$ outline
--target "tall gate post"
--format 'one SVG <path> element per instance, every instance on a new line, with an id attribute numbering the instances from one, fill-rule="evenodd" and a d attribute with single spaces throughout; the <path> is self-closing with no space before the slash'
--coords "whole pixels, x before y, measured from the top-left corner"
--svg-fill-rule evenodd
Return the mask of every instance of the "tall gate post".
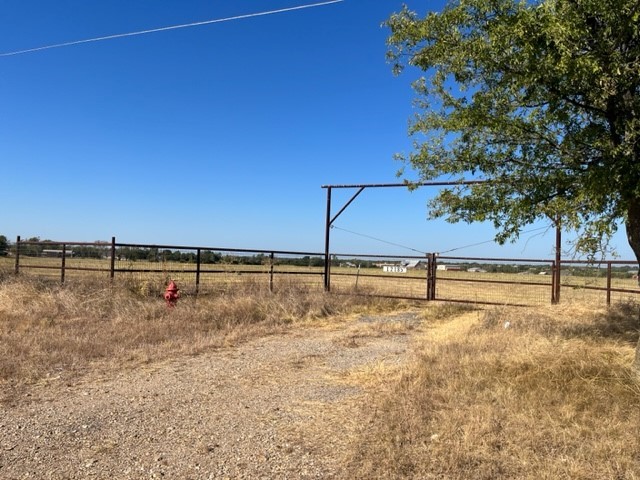
<path id="1" fill-rule="evenodd" d="M 330 260 L 330 230 L 332 227 L 333 223 L 362 192 L 367 186 L 360 186 L 357 191 L 333 217 L 331 217 L 331 198 L 332 186 L 328 185 L 321 188 L 327 188 L 327 205 L 325 231 L 325 256 L 324 283 L 325 291 L 330 291 L 330 278 L 331 274 L 330 267 L 331 269 Z M 344 185 L 335 187 L 339 188 L 359 187 L 357 186 L 352 186 Z"/>
<path id="2" fill-rule="evenodd" d="M 560 301 L 561 277 L 561 225 L 559 215 L 556 221 L 556 235 L 555 258 L 555 262 L 554 266 L 552 284 L 553 284 L 552 303 L 557 305 Z"/>
<path id="3" fill-rule="evenodd" d="M 430 252 L 427 256 L 427 292 L 426 299 L 430 301 L 431 300 L 435 300 L 436 296 L 436 254 Z"/>
<path id="4" fill-rule="evenodd" d="M 324 282 L 324 290 L 329 293 L 330 289 L 330 244 L 330 239 L 331 217 L 331 195 L 332 187 L 328 185 L 327 190 L 327 202 L 326 213 L 325 236 L 325 247 Z"/>

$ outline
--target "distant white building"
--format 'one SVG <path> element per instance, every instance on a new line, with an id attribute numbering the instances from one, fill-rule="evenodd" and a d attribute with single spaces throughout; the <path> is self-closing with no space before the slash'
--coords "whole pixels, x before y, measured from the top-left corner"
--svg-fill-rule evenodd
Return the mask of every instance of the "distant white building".
<path id="1" fill-rule="evenodd" d="M 404 266 L 409 269 L 426 269 L 427 267 L 427 263 L 425 260 L 415 259 L 413 260 L 407 261 L 403 263 Z"/>
<path id="2" fill-rule="evenodd" d="M 443 264 L 439 264 L 438 266 L 437 264 L 437 270 L 450 271 L 461 271 L 462 267 L 458 265 Z"/>
<path id="3" fill-rule="evenodd" d="M 50 249 L 43 249 L 41 255 L 44 257 L 52 257 L 61 258 L 63 253 L 63 251 L 62 250 Z M 73 257 L 73 250 L 65 250 L 65 257 Z"/>

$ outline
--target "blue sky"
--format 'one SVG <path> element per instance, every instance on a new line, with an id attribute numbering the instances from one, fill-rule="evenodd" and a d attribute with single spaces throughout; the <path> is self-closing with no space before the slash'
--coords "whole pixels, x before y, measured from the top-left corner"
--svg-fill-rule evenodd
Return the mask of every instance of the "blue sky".
<path id="1" fill-rule="evenodd" d="M 123 242 L 307 251 L 323 251 L 326 192 L 320 185 L 396 182 L 393 154 L 411 149 L 406 124 L 412 112 L 410 83 L 418 71 L 394 77 L 385 59 L 387 31 L 380 24 L 403 3 L 390 0 L 347 0 L 331 5 L 176 30 L 0 57 L 0 198 L 2 205 L 0 235 L 81 241 L 108 240 L 113 235 Z M 78 40 L 293 7 L 315 2 L 286 0 L 108 0 L 87 2 L 82 0 L 4 0 L 0 6 L 0 53 Z M 366 190 L 341 216 L 332 232 L 332 252 L 412 254 L 394 243 L 423 251 L 443 251 L 492 239 L 494 232 L 488 225 L 450 225 L 442 221 L 427 221 L 426 201 L 435 190 Z M 463 256 L 551 257 L 554 234 L 523 234 L 523 241 L 502 248 L 490 243 L 455 251 Z M 442 0 L 408 3 L 423 12 L 442 9 Z M 333 191 L 334 213 L 354 192 Z M 633 258 L 622 234 L 615 241 L 623 258 Z M 381 239 L 384 243 L 345 230 Z"/>

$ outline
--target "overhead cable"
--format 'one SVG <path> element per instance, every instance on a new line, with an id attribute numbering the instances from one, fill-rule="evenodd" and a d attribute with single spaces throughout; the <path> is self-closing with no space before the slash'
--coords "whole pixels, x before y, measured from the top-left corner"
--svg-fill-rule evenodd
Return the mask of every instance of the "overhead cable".
<path id="1" fill-rule="evenodd" d="M 388 241 L 371 236 L 364 234 L 352 231 L 332 225 L 331 227 L 336 229 L 359 236 L 371 239 L 379 242 L 398 247 L 422 254 L 426 254 L 428 253 L 417 249 Z"/>
<path id="2" fill-rule="evenodd" d="M 495 239 L 490 239 L 492 240 L 488 240 L 480 242 L 462 246 L 454 248 L 444 251 L 437 253 L 442 254 L 447 253 L 472 247 L 490 243 L 495 243 Z M 526 234 L 548 229 L 550 227 L 546 226 L 522 232 L 520 233 Z"/>
<path id="3" fill-rule="evenodd" d="M 402 248 L 425 255 L 429 253 L 410 247 L 400 244 L 392 242 L 368 235 L 352 231 L 332 225 L 331 227 L 351 234 L 359 236 L 390 245 Z M 443 254 L 465 249 L 490 243 L 495 243 L 495 239 L 494 239 L 484 241 L 457 247 L 436 253 L 441 255 Z M 534 229 L 521 232 L 523 234 L 532 233 L 549 229 L 549 226 L 545 226 Z"/>
<path id="4" fill-rule="evenodd" d="M 162 27 L 145 30 L 105 36 L 73 41 L 21 50 L 3 53 L 0 53 L 0 57 L 12 56 L 34 52 L 50 49 L 70 46 L 87 43 L 148 34 L 153 33 L 212 24 L 244 19 L 261 16 L 271 15 L 304 9 L 324 6 L 342 2 L 345 0 L 331 0 L 318 3 L 308 4 L 268 11 L 258 12 L 230 17 L 196 22 L 184 24 Z"/>

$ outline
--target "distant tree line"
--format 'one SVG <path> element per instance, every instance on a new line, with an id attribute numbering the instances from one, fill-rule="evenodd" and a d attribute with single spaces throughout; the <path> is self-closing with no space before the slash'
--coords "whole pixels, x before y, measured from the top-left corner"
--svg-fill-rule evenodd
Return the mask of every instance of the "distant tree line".
<path id="1" fill-rule="evenodd" d="M 154 247 L 118 247 L 116 251 L 116 260 L 123 261 L 174 262 L 187 263 L 197 263 L 197 254 L 195 250 L 186 251 L 166 249 L 161 249 Z M 210 250 L 200 250 L 200 263 L 205 264 L 214 264 L 219 263 L 239 265 L 266 265 L 270 263 L 270 256 L 263 253 L 247 255 L 230 254 L 226 255 Z M 67 245 L 67 255 L 77 258 L 86 258 L 101 259 L 110 258 L 111 252 L 111 243 L 98 241 L 93 245 Z M 21 240 L 20 255 L 37 257 L 42 256 L 49 251 L 62 251 L 61 244 L 35 236 Z M 274 259 L 274 263 L 285 265 L 320 267 L 324 265 L 324 257 L 306 257 L 278 258 Z M 11 253 L 15 255 L 15 245 L 8 241 L 6 236 L 0 234 L 0 256 L 6 256 Z"/>
<path id="2" fill-rule="evenodd" d="M 41 256 L 43 251 L 46 247 L 42 245 L 21 245 L 20 251 L 21 255 L 30 256 Z M 6 256 L 10 253 L 15 253 L 15 244 L 8 241 L 4 235 L 1 236 L 4 240 L 4 249 L 0 244 L 0 249 L 5 253 L 0 255 Z M 41 240 L 40 237 L 32 237 L 25 239 L 21 240 L 21 242 L 50 242 L 50 240 Z"/>
<path id="3" fill-rule="evenodd" d="M 517 264 L 498 264 L 474 263 L 465 263 L 459 264 L 464 271 L 470 268 L 479 268 L 489 273 L 507 273 L 511 274 L 526 273 L 536 274 L 549 271 L 549 267 L 545 265 Z M 606 277 L 607 273 L 605 268 L 593 265 L 574 265 L 568 266 L 566 265 L 562 267 L 562 275 L 570 275 L 580 277 Z M 612 278 L 628 278 L 638 273 L 638 268 L 634 265 L 624 265 L 620 266 L 612 266 L 611 271 Z"/>
<path id="4" fill-rule="evenodd" d="M 6 256 L 8 255 L 9 247 L 9 243 L 7 237 L 3 235 L 0 235 L 0 256 Z"/>
<path id="5" fill-rule="evenodd" d="M 120 261 L 139 261 L 193 263 L 197 263 L 197 255 L 195 250 L 184 251 L 178 250 L 137 247 L 118 247 L 116 251 L 116 259 Z M 210 250 L 200 250 L 200 264 L 265 265 L 269 265 L 271 261 L 269 254 L 261 253 L 250 255 L 224 254 Z M 490 273 L 539 273 L 549 271 L 549 266 L 524 264 L 492 264 L 473 262 L 465 262 L 459 265 L 465 270 L 476 267 Z M 76 258 L 88 258 L 101 259 L 110 258 L 111 246 L 109 242 L 96 242 L 95 245 L 68 245 L 67 254 Z M 61 245 L 49 240 L 42 240 L 37 236 L 21 241 L 20 254 L 27 256 L 43 256 L 45 250 L 62 250 Z M 324 267 L 324 256 L 306 256 L 299 257 L 274 257 L 274 264 L 304 267 Z M 595 266 L 573 266 L 563 266 L 563 275 L 594 277 L 606 276 L 606 269 Z M 367 268 L 376 268 L 380 262 L 376 260 L 340 258 L 332 254 L 331 266 Z M 612 266 L 612 278 L 627 278 L 638 273 L 637 267 L 629 265 Z M 8 241 L 6 236 L 0 234 L 0 257 L 15 253 L 15 245 Z M 46 242 L 52 242 L 49 247 Z"/>

